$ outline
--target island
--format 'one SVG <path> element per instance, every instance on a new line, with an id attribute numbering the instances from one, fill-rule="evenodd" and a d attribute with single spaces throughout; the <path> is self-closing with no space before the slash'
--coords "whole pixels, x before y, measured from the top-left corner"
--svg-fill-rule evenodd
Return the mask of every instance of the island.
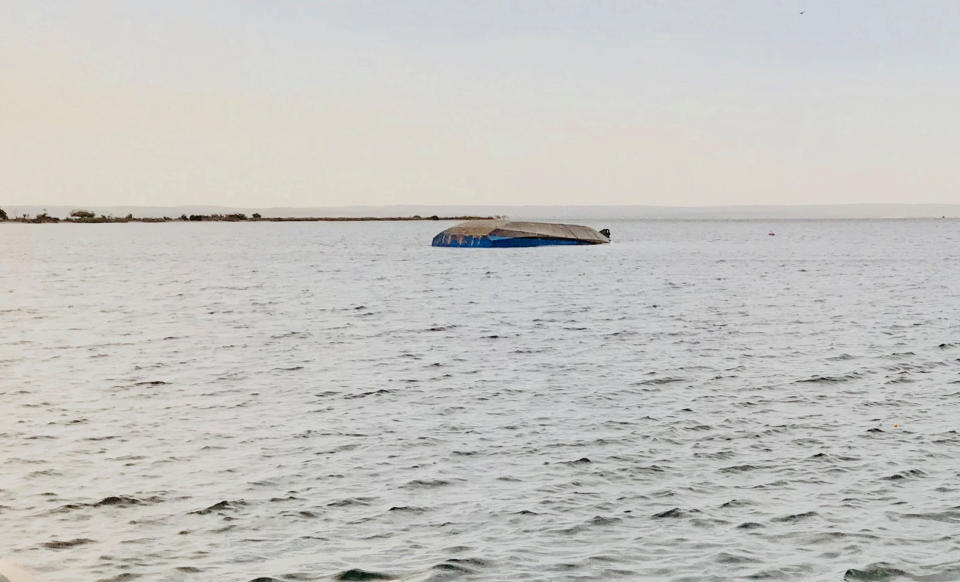
<path id="1" fill-rule="evenodd" d="M 152 223 L 175 222 L 350 222 L 373 221 L 415 221 L 468 220 L 490 220 L 496 218 L 491 216 L 422 216 L 418 215 L 408 216 L 376 217 L 372 216 L 358 217 L 265 217 L 258 213 L 248 216 L 243 213 L 221 214 L 182 214 L 178 217 L 136 217 L 131 214 L 121 217 L 94 213 L 86 210 L 74 210 L 68 217 L 62 218 L 51 216 L 46 213 L 9 217 L 4 210 L 0 207 L 0 222 L 36 224 L 49 223 L 127 223 L 131 222 Z"/>

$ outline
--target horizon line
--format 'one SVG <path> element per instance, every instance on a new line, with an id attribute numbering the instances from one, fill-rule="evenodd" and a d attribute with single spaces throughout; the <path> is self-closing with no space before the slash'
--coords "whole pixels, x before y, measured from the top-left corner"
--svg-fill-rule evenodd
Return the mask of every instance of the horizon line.
<path id="1" fill-rule="evenodd" d="M 234 205 L 195 203 L 177 205 L 137 204 L 114 203 L 102 204 L 72 204 L 14 203 L 0 202 L 0 206 L 42 208 L 95 207 L 154 208 L 214 208 L 237 209 L 253 208 L 262 209 L 274 208 L 283 209 L 344 208 L 447 207 L 557 208 L 642 208 L 687 209 L 758 208 L 825 208 L 878 206 L 917 207 L 929 206 L 942 207 L 960 207 L 960 203 L 920 202 L 870 202 L 791 204 L 733 204 L 687 205 L 633 204 L 507 204 L 485 203 L 444 204 L 414 203 L 337 205 L 314 205 L 310 206 L 288 205 L 265 206 L 261 205 Z"/>

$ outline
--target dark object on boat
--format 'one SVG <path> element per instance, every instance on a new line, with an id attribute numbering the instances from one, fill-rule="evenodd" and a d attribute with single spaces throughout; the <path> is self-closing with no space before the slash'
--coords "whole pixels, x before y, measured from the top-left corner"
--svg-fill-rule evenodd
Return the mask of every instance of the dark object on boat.
<path id="1" fill-rule="evenodd" d="M 610 242 L 608 228 L 601 232 L 585 226 L 549 223 L 514 221 L 503 219 L 495 220 L 476 220 L 464 222 L 443 231 L 435 236 L 431 246 L 440 247 L 524 247 L 554 245 L 569 245 L 602 244 Z"/>

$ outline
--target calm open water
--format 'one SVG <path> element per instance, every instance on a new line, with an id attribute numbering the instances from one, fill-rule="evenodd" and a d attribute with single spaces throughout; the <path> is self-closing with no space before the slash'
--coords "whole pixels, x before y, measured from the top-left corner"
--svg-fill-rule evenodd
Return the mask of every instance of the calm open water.
<path id="1" fill-rule="evenodd" d="M 0 225 L 0 553 L 21 562 L 46 582 L 153 580 L 280 581 L 398 579 L 409 581 L 476 580 L 959 580 L 960 564 L 960 221 L 612 222 L 614 245 L 523 249 L 434 249 L 428 243 L 447 223 Z"/>

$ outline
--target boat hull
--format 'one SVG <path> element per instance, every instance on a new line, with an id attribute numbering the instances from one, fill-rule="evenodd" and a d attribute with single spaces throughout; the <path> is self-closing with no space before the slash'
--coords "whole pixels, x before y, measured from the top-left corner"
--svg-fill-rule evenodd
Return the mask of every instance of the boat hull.
<path id="1" fill-rule="evenodd" d="M 501 248 L 580 245 L 597 244 L 578 240 L 541 238 L 507 237 L 485 236 L 455 235 L 440 233 L 433 239 L 432 246 L 437 247 Z"/>
<path id="2" fill-rule="evenodd" d="M 548 223 L 520 222 L 503 220 L 467 221 L 445 230 L 434 237 L 431 245 L 435 247 L 483 248 L 505 248 L 551 246 L 589 245 L 609 243 L 609 238 L 591 228 L 583 226 Z"/>

